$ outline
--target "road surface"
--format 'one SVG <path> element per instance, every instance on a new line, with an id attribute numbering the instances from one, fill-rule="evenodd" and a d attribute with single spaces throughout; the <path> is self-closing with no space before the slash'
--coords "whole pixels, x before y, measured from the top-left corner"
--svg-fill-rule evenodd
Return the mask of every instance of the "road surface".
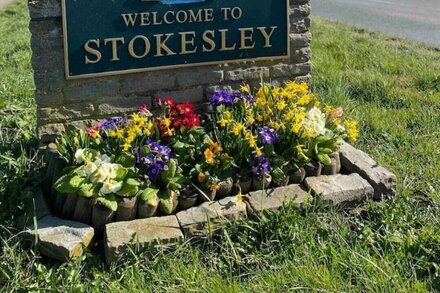
<path id="1" fill-rule="evenodd" d="M 418 41 L 440 47 L 440 0 L 311 0 L 312 6 L 312 14 L 318 16 L 325 18 L 338 20 L 361 27 L 368 28 L 388 33 L 393 35 Z"/>
<path id="2" fill-rule="evenodd" d="M 16 0 L 0 0 L 0 9 L 4 8 L 5 6 L 15 1 Z"/>

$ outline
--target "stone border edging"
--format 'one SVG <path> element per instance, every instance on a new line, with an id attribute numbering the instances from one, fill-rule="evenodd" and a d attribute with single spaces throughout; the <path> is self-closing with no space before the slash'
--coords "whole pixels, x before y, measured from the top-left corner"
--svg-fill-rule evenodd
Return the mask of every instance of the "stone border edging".
<path id="1" fill-rule="evenodd" d="M 388 193 L 396 194 L 396 176 L 380 165 L 367 154 L 346 143 L 342 143 L 340 151 L 342 168 L 345 174 L 341 174 L 306 178 L 302 186 L 293 184 L 288 186 L 253 192 L 243 196 L 243 202 L 234 196 L 207 203 L 180 212 L 175 215 L 142 219 L 125 222 L 117 222 L 106 225 L 104 240 L 104 248 L 107 264 L 111 264 L 121 258 L 128 247 L 134 243 L 136 250 L 141 250 L 150 245 L 172 245 L 195 238 L 203 237 L 219 229 L 224 223 L 237 220 L 248 215 L 256 214 L 266 211 L 277 211 L 285 204 L 292 201 L 298 205 L 306 201 L 311 195 L 322 196 L 324 200 L 334 205 L 349 207 L 363 202 L 369 198 L 378 199 Z M 19 225 L 27 224 L 34 215 L 34 203 L 37 208 L 35 216 L 37 220 L 37 228 L 31 225 L 23 231 L 25 239 L 38 239 L 38 247 L 42 255 L 60 260 L 67 260 L 79 256 L 92 241 L 95 232 L 92 227 L 78 222 L 62 220 L 49 214 L 46 202 L 40 191 L 36 191 L 32 200 L 32 208 L 22 217 Z"/>

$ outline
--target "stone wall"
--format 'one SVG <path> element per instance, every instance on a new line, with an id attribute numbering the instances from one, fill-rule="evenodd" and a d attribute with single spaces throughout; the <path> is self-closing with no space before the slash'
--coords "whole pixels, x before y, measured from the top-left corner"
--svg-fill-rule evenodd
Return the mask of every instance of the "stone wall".
<path id="1" fill-rule="evenodd" d="M 37 106 L 38 128 L 38 135 L 43 143 L 51 141 L 65 129 L 84 127 L 93 121 L 108 117 L 119 115 L 136 110 L 139 104 L 144 103 L 151 106 L 155 97 L 173 96 L 178 102 L 193 102 L 202 103 L 218 87 L 238 87 L 244 80 L 256 86 L 262 76 L 267 80 L 277 81 L 294 80 L 310 82 L 311 62 L 310 37 L 310 0 L 290 0 L 291 7 L 290 14 L 291 29 L 290 30 L 291 56 L 290 60 L 266 62 L 246 62 L 184 68 L 78 80 L 66 80 L 64 75 L 63 34 L 61 20 L 61 0 L 33 0 L 29 1 L 31 41 L 33 54 L 32 61 L 36 90 L 35 94 Z"/>

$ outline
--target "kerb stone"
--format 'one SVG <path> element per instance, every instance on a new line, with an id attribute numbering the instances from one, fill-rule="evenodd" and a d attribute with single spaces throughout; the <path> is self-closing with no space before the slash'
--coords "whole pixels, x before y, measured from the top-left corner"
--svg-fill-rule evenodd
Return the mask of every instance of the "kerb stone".
<path id="1" fill-rule="evenodd" d="M 341 166 L 350 173 L 358 173 L 371 184 L 374 189 L 374 199 L 380 199 L 385 194 L 395 192 L 396 185 L 397 180 L 395 175 L 380 165 L 366 153 L 360 150 L 355 148 L 349 144 L 344 142 L 341 146 L 340 151 Z"/>
<path id="2" fill-rule="evenodd" d="M 373 187 L 364 179 L 358 174 L 343 175 L 339 174 L 338 175 L 311 177 L 305 179 L 305 184 L 314 194 L 322 196 L 324 200 L 336 205 L 351 206 L 355 204 L 363 202 L 365 199 L 373 197 L 374 193 Z"/>
<path id="3" fill-rule="evenodd" d="M 105 256 L 107 264 L 117 261 L 130 245 L 132 245 L 138 250 L 144 249 L 150 245 L 169 245 L 183 241 L 183 235 L 176 217 L 177 216 L 168 216 L 142 219 L 124 222 L 119 222 L 108 224 L 106 225 L 104 243 Z"/>
<path id="4" fill-rule="evenodd" d="M 239 201 L 237 197 L 228 197 L 218 201 L 212 202 L 207 202 L 199 206 L 177 213 L 177 218 L 184 233 L 187 238 L 190 238 L 194 236 L 205 236 L 207 233 L 215 231 L 221 224 L 227 222 L 227 220 L 232 220 L 237 219 L 246 215 L 246 203 Z"/>
<path id="5" fill-rule="evenodd" d="M 276 211 L 280 209 L 283 205 L 293 201 L 297 204 L 303 203 L 309 194 L 303 190 L 300 185 L 289 185 L 287 186 L 263 191 L 259 191 L 251 192 L 248 197 L 247 202 L 249 212 L 258 213 L 264 211 Z"/>
<path id="6" fill-rule="evenodd" d="M 75 258 L 81 255 L 84 247 L 88 247 L 94 236 L 94 229 L 88 225 L 77 222 L 65 220 L 51 216 L 47 216 L 37 221 L 37 227 L 33 225 L 28 227 L 23 233 L 24 237 L 29 240 L 35 239 L 37 234 L 38 243 L 37 247 L 42 254 L 48 257 L 63 261 Z"/>

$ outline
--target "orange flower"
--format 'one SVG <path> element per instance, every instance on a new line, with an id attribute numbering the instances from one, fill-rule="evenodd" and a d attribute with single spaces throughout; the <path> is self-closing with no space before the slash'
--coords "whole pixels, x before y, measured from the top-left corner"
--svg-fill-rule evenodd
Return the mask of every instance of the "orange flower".
<path id="1" fill-rule="evenodd" d="M 206 175 L 202 172 L 200 172 L 198 176 L 198 180 L 201 184 L 202 183 L 205 181 L 206 177 Z"/>

